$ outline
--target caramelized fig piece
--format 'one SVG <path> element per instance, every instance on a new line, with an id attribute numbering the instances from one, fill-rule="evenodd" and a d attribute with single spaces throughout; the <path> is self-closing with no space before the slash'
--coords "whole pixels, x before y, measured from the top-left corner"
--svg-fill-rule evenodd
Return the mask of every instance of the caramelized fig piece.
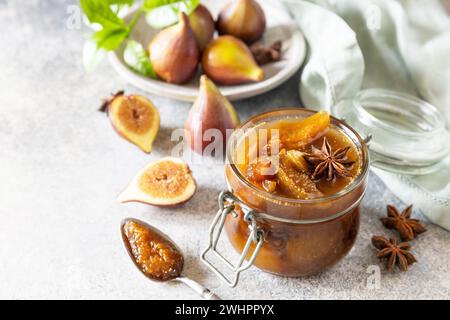
<path id="1" fill-rule="evenodd" d="M 209 10 L 201 4 L 195 9 L 195 11 L 189 15 L 189 22 L 197 42 L 200 51 L 203 51 L 206 46 L 213 38 L 215 30 L 215 23 L 213 18 Z"/>
<path id="2" fill-rule="evenodd" d="M 225 85 L 234 85 L 252 82 L 262 81 L 264 78 L 264 71 L 258 65 L 248 47 L 240 40 L 232 36 L 222 36 L 210 42 L 204 51 L 202 59 L 202 65 L 205 72 L 211 79 L 217 83 Z"/>
<path id="3" fill-rule="evenodd" d="M 283 142 L 283 144 L 286 148 L 291 149 L 300 148 L 318 138 L 322 135 L 325 134 L 329 127 L 330 123 L 330 117 L 328 113 L 324 111 L 321 111 L 297 123 L 294 130 L 285 131 L 280 133 L 280 137 Z"/>
<path id="4" fill-rule="evenodd" d="M 275 178 L 278 168 L 276 164 L 271 157 L 263 157 L 258 159 L 253 163 L 249 164 L 246 171 L 246 176 L 250 181 L 255 182 L 260 182 L 265 180 L 269 180 Z"/>
<path id="5" fill-rule="evenodd" d="M 308 173 L 309 168 L 308 164 L 303 155 L 303 153 L 297 150 L 290 150 L 286 152 L 286 157 L 295 168 L 301 172 Z"/>
<path id="6" fill-rule="evenodd" d="M 220 13 L 217 23 L 217 27 L 220 34 L 227 35 L 231 35 L 239 38 L 249 44 L 259 40 L 262 36 L 266 27 L 266 21 L 264 12 L 260 5 L 254 0 L 231 0 L 226 5 L 224 9 Z"/>
<path id="7" fill-rule="evenodd" d="M 264 180 L 262 184 L 262 186 L 266 192 L 273 193 L 276 191 L 277 185 L 277 184 L 275 180 Z"/>
<path id="8" fill-rule="evenodd" d="M 158 111 L 151 101 L 142 96 L 136 95 L 125 95 L 123 91 L 120 91 L 105 102 L 100 110 L 107 111 L 112 124 L 114 128 L 119 135 L 136 145 L 145 152 L 150 153 L 152 149 L 153 142 L 156 137 L 160 127 L 160 116 Z"/>
<path id="9" fill-rule="evenodd" d="M 180 159 L 171 157 L 167 157 L 152 163 L 147 166 L 137 174 L 123 192 L 118 196 L 118 201 L 122 203 L 133 202 L 138 202 L 158 206 L 173 206 L 181 204 L 189 200 L 194 195 L 196 188 L 196 184 L 188 165 Z"/>
<path id="10" fill-rule="evenodd" d="M 221 93 L 211 80 L 208 79 L 206 75 L 202 75 L 200 82 L 200 87 L 198 96 L 189 113 L 185 126 L 185 132 L 186 138 L 192 150 L 202 155 L 205 149 L 211 142 L 205 135 L 206 130 L 219 130 L 223 138 L 223 145 L 225 149 L 225 139 L 227 136 L 226 129 L 235 129 L 239 124 L 239 118 L 234 108 L 231 104 Z"/>
<path id="11" fill-rule="evenodd" d="M 293 197 L 300 199 L 307 199 L 320 196 L 321 192 L 317 188 L 316 184 L 312 180 L 307 173 L 301 172 L 296 169 L 289 160 L 285 148 L 279 154 L 279 160 L 280 164 L 277 173 L 277 179 L 280 186 L 282 190 Z"/>
<path id="12" fill-rule="evenodd" d="M 148 49 L 151 62 L 156 73 L 160 78 L 170 83 L 181 84 L 190 80 L 195 75 L 200 58 L 200 53 L 196 39 L 189 23 L 189 20 L 185 13 L 181 13 L 179 23 L 161 31 L 155 36 L 149 45 Z"/>
<path id="13" fill-rule="evenodd" d="M 278 138 L 270 138 L 270 140 L 265 146 L 264 145 L 261 151 L 261 156 L 274 156 L 278 154 L 281 149 L 283 149 L 283 146 L 281 140 Z"/>

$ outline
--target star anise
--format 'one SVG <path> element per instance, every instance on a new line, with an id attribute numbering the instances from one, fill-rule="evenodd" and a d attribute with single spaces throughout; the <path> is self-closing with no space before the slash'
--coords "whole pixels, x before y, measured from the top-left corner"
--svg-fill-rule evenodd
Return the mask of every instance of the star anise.
<path id="1" fill-rule="evenodd" d="M 400 213 L 397 208 L 392 205 L 387 205 L 387 213 L 388 217 L 380 219 L 384 226 L 390 229 L 396 229 L 399 233 L 402 239 L 409 241 L 415 238 L 417 235 L 426 231 L 426 228 L 421 224 L 420 220 L 416 219 L 411 219 L 412 209 L 412 205 L 409 206 Z"/>
<path id="2" fill-rule="evenodd" d="M 399 268 L 403 271 L 407 271 L 409 265 L 417 261 L 415 257 L 409 250 L 411 246 L 408 242 L 402 242 L 397 245 L 397 240 L 393 238 L 389 239 L 389 240 L 381 236 L 372 236 L 372 243 L 376 248 L 380 250 L 376 256 L 380 259 L 387 259 L 387 263 L 386 265 L 387 271 L 391 272 L 394 270 L 394 266 L 397 264 Z"/>
<path id="3" fill-rule="evenodd" d="M 315 168 L 311 178 L 315 180 L 325 176 L 327 181 L 332 181 L 337 175 L 343 177 L 350 177 L 352 176 L 349 170 L 354 163 L 354 161 L 350 161 L 347 156 L 350 146 L 349 146 L 333 151 L 326 137 L 325 136 L 321 150 L 312 145 L 312 149 L 311 153 L 305 153 L 304 158 L 310 163 L 315 166 Z"/>
<path id="4" fill-rule="evenodd" d="M 252 53 L 255 59 L 259 65 L 263 65 L 272 62 L 281 60 L 282 41 L 275 41 L 272 45 L 265 47 L 261 42 L 257 42 L 250 46 L 250 50 Z"/>

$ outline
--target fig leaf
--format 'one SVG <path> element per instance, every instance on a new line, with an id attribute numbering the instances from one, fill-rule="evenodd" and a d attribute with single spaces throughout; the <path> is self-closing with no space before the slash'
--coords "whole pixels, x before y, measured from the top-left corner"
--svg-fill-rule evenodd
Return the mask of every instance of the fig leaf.
<path id="1" fill-rule="evenodd" d="M 157 79 L 157 77 L 147 53 L 142 45 L 136 41 L 132 40 L 128 40 L 127 45 L 124 51 L 124 60 L 128 66 L 136 72 L 143 75 L 147 76 L 153 79 Z"/>
<path id="2" fill-rule="evenodd" d="M 97 23 L 101 25 L 103 29 L 110 28 L 126 27 L 124 21 L 114 13 L 110 6 L 109 1 L 105 0 L 80 0 L 80 5 L 84 13 L 88 19 L 90 23 Z"/>
<path id="3" fill-rule="evenodd" d="M 179 18 L 179 12 L 185 12 L 188 16 L 195 10 L 200 3 L 200 0 L 144 0 L 142 9 L 147 12 L 146 16 L 146 20 L 149 25 L 154 28 L 163 28 L 169 26 L 178 22 Z"/>

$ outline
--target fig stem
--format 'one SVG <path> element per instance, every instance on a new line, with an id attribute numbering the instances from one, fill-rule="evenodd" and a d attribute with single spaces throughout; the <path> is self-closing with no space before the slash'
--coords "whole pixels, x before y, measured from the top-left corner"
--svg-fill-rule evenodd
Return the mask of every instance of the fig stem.
<path id="1" fill-rule="evenodd" d="M 106 114 L 110 100 L 106 98 L 104 98 L 103 100 L 102 98 L 102 103 L 98 110 L 98 111 L 103 112 L 105 112 Z"/>
<path id="2" fill-rule="evenodd" d="M 132 29 L 133 29 L 143 12 L 142 8 L 138 9 L 132 18 L 128 26 L 129 30 L 130 33 Z"/>
<path id="3" fill-rule="evenodd" d="M 102 99 L 102 103 L 98 110 L 98 111 L 103 112 L 107 112 L 109 104 L 117 97 L 122 95 L 125 93 L 124 90 L 121 90 L 116 93 L 111 93 L 110 97 Z"/>

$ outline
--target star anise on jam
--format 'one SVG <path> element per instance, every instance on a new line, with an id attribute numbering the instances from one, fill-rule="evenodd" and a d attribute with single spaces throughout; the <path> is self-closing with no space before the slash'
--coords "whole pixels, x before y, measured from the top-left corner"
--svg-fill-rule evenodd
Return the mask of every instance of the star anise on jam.
<path id="1" fill-rule="evenodd" d="M 412 209 L 412 205 L 409 206 L 400 213 L 397 208 L 392 205 L 387 205 L 387 213 L 388 217 L 380 219 L 384 226 L 390 229 L 396 229 L 399 233 L 402 239 L 408 241 L 414 239 L 417 235 L 426 231 L 426 228 L 421 224 L 420 220 L 416 219 L 411 219 Z"/>
<path id="2" fill-rule="evenodd" d="M 314 165 L 314 171 L 311 177 L 314 180 L 318 179 L 326 175 L 326 181 L 331 181 L 335 179 L 336 176 L 346 177 L 350 177 L 352 176 L 349 170 L 354 163 L 355 162 L 348 159 L 348 152 L 351 147 L 349 146 L 333 151 L 326 137 L 325 136 L 321 150 L 312 145 L 312 149 L 311 153 L 305 153 L 304 157 L 310 164 Z"/>
<path id="3" fill-rule="evenodd" d="M 372 243 L 376 248 L 380 250 L 376 256 L 380 259 L 387 259 L 387 263 L 386 265 L 387 271 L 392 272 L 396 264 L 403 271 L 407 271 L 409 265 L 417 261 L 414 255 L 409 251 L 411 246 L 408 242 L 402 242 L 397 245 L 397 240 L 393 238 L 389 239 L 389 240 L 381 236 L 372 236 Z"/>

